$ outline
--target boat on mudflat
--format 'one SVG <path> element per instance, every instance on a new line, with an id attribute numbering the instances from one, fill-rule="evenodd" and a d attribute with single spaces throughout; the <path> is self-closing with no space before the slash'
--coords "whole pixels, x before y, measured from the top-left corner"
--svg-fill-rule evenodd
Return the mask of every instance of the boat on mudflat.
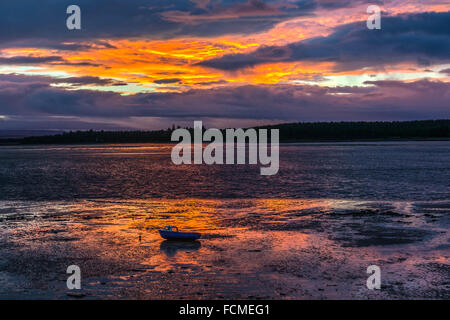
<path id="1" fill-rule="evenodd" d="M 188 232 L 180 232 L 178 228 L 175 226 L 166 226 L 161 230 L 159 230 L 161 237 L 167 240 L 189 241 L 193 241 L 198 239 L 202 236 L 201 235 L 200 233 Z"/>

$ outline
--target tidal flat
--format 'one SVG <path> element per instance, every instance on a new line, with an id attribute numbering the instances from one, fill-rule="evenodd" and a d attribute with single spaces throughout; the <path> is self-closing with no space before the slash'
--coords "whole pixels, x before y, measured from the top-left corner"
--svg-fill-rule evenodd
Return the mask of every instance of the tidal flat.
<path id="1" fill-rule="evenodd" d="M 344 200 L 231 199 L 227 200 L 194 199 L 172 200 L 99 200 L 65 202 L 33 202 L 21 201 L 1 202 L 0 255 L 0 298 L 5 299 L 423 299 L 450 299 L 450 243 L 449 224 L 450 202 L 424 202 L 416 203 L 394 202 L 359 202 Z M 176 225 L 183 229 L 203 232 L 202 240 L 194 242 L 173 242 L 161 239 L 157 231 L 162 225 Z M 70 265 L 77 265 L 81 268 L 82 290 L 68 290 L 66 269 Z M 368 265 L 378 265 L 381 269 L 382 285 L 380 290 L 369 290 L 366 286 Z"/>
<path id="2" fill-rule="evenodd" d="M 172 145 L 157 144 L 4 146 L 0 148 L 0 299 L 448 299 L 450 295 L 450 142 L 369 142 L 290 144 L 280 144 L 280 171 L 274 176 L 261 176 L 259 166 L 245 165 L 173 165 L 170 156 Z M 199 241 L 190 243 L 164 241 L 157 230 L 167 225 L 174 225 L 185 231 L 201 232 L 203 236 Z M 377 265 L 381 270 L 381 290 L 369 290 L 366 285 L 367 267 Z M 68 290 L 66 270 L 72 264 L 81 268 L 81 290 Z"/>

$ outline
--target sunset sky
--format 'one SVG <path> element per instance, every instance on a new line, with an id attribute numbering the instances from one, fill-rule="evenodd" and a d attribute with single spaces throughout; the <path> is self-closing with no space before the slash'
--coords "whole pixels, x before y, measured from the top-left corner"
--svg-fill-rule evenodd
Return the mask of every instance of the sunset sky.
<path id="1" fill-rule="evenodd" d="M 0 0 L 0 129 L 154 129 L 165 128 L 173 124 L 192 125 L 194 120 L 203 120 L 208 127 L 247 126 L 270 123 L 309 121 L 450 119 L 450 0 L 281 0 L 120 0 Z M 367 7 L 373 3 L 382 8 L 381 30 L 370 30 L 366 27 Z M 76 3 L 81 9 L 81 30 L 68 30 L 66 26 L 66 7 Z"/>

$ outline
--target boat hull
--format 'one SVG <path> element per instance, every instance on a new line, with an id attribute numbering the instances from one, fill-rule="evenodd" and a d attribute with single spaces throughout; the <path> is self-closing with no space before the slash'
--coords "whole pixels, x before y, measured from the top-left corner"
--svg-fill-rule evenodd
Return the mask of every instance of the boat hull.
<path id="1" fill-rule="evenodd" d="M 167 240 L 187 241 L 193 241 L 198 239 L 202 236 L 200 235 L 202 234 L 198 233 L 176 232 L 170 231 L 159 230 L 161 237 Z"/>

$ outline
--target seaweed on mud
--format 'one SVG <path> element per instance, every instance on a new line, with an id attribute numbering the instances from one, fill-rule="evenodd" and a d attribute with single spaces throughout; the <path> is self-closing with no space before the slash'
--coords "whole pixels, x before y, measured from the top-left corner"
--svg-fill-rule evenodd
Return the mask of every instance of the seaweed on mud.
<path id="1" fill-rule="evenodd" d="M 346 232 L 342 229 L 337 231 L 337 235 L 330 235 L 330 239 L 341 242 L 344 247 L 356 247 L 379 246 L 407 244 L 422 241 L 428 236 L 434 234 L 430 231 L 414 228 L 401 228 L 370 224 L 360 223 L 362 224 L 352 224 L 350 229 Z"/>
<path id="2" fill-rule="evenodd" d="M 444 279 L 447 279 L 447 285 L 450 285 L 450 264 L 447 264 L 435 262 L 429 262 L 431 263 L 421 264 L 418 266 L 421 267 L 425 269 L 430 272 L 437 273 Z"/>
<path id="3" fill-rule="evenodd" d="M 300 220 L 292 221 L 288 223 L 284 224 L 276 223 L 263 223 L 260 225 L 260 229 L 268 231 L 290 231 L 309 230 L 313 230 L 317 232 L 324 232 L 325 230 L 323 226 L 323 222 L 319 220 L 313 220 L 307 219 L 309 220 Z"/>

